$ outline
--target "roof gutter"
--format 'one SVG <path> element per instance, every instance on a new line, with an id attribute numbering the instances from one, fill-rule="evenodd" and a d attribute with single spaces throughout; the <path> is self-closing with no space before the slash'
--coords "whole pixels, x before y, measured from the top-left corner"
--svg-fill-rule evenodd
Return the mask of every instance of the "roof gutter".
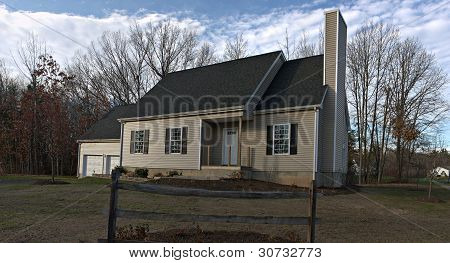
<path id="1" fill-rule="evenodd" d="M 321 106 L 320 104 L 316 104 L 314 105 L 300 106 L 290 107 L 286 107 L 273 109 L 257 110 L 255 112 L 256 115 L 265 114 L 276 113 L 280 113 L 296 111 L 313 110 L 318 109 L 316 108 L 321 108 Z"/>
<path id="2" fill-rule="evenodd" d="M 328 91 L 328 86 L 326 86 L 326 88 L 322 98 L 320 104 L 316 104 L 304 106 L 287 107 L 272 109 L 260 110 L 256 110 L 255 113 L 256 114 L 278 113 L 284 112 L 288 112 L 306 110 L 312 110 L 321 109 L 323 108 L 324 100 Z"/>
<path id="3" fill-rule="evenodd" d="M 107 143 L 120 142 L 120 139 L 80 139 L 82 140 L 77 140 L 77 143 Z"/>
<path id="4" fill-rule="evenodd" d="M 185 117 L 194 116 L 205 115 L 222 113 L 239 112 L 244 110 L 244 106 L 235 106 L 233 107 L 229 107 L 216 109 L 204 110 L 192 111 L 179 113 L 165 114 L 150 116 L 137 117 L 125 118 L 121 118 L 117 120 L 120 122 L 126 122 L 139 121 L 150 120 L 161 119 L 174 118 Z"/>

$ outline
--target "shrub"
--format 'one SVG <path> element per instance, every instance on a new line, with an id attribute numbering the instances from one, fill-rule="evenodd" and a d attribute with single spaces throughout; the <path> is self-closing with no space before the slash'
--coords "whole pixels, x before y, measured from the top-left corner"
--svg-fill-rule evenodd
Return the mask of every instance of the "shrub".
<path id="1" fill-rule="evenodd" d="M 122 166 L 117 166 L 113 169 L 117 170 L 122 174 L 126 174 L 127 172 L 127 170 Z"/>
<path id="2" fill-rule="evenodd" d="M 178 171 L 171 170 L 173 171 L 168 171 L 167 173 L 167 177 L 171 177 L 180 175 L 178 172 Z"/>
<path id="3" fill-rule="evenodd" d="M 163 174 L 160 172 L 158 172 L 154 174 L 153 177 L 163 177 Z"/>
<path id="4" fill-rule="evenodd" d="M 237 179 L 239 180 L 244 178 L 244 173 L 241 171 L 233 171 L 231 175 L 232 180 L 233 179 Z"/>
<path id="5" fill-rule="evenodd" d="M 142 168 L 137 169 L 135 170 L 135 174 L 137 177 L 146 178 L 147 178 L 148 174 L 148 169 Z"/>

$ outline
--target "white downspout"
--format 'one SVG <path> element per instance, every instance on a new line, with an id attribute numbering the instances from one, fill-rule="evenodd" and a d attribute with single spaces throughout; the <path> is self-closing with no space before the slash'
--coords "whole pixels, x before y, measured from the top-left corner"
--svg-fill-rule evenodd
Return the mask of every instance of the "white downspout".
<path id="1" fill-rule="evenodd" d="M 313 180 L 317 179 L 316 178 L 316 174 L 318 170 L 318 133 L 319 115 L 319 109 L 321 109 L 317 107 L 315 110 L 314 131 L 314 148 L 313 173 Z"/>
<path id="2" fill-rule="evenodd" d="M 81 152 L 80 151 L 81 147 L 81 143 L 78 143 L 78 155 L 77 170 L 77 177 L 80 178 L 81 178 L 80 173 L 80 156 Z"/>
<path id="3" fill-rule="evenodd" d="M 120 146 L 119 161 L 119 165 L 122 166 L 123 164 L 123 142 L 124 128 L 124 124 L 125 123 L 121 122 L 121 127 L 120 142 Z"/>
<path id="4" fill-rule="evenodd" d="M 203 137 L 202 130 L 203 130 L 202 127 L 202 123 L 203 123 L 202 119 L 200 119 L 199 132 L 199 154 L 198 159 L 199 157 L 198 162 L 198 170 L 201 170 L 201 161 L 202 145 L 202 135 Z"/>

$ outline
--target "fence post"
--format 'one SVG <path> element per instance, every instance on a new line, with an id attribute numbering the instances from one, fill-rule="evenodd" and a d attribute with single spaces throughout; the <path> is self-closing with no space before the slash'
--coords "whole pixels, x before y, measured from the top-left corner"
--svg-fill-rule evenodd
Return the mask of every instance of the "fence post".
<path id="1" fill-rule="evenodd" d="M 251 167 L 251 155 L 252 157 L 251 152 L 251 148 L 249 145 L 248 150 L 248 167 Z"/>
<path id="2" fill-rule="evenodd" d="M 207 146 L 207 152 L 208 150 L 207 155 L 207 165 L 210 166 L 210 145 Z"/>
<path id="3" fill-rule="evenodd" d="M 315 241 L 315 231 L 316 211 L 316 197 L 315 180 L 312 180 L 310 185 L 309 192 L 309 222 L 308 229 L 307 242 L 310 243 L 314 243 Z"/>
<path id="4" fill-rule="evenodd" d="M 228 166 L 232 165 L 231 164 L 231 146 L 228 146 Z"/>
<path id="5" fill-rule="evenodd" d="M 118 198 L 118 185 L 119 181 L 120 173 L 118 170 L 114 169 L 112 172 L 111 176 L 112 180 L 111 186 L 110 203 L 109 213 L 108 226 L 108 237 L 107 239 L 109 243 L 110 243 L 114 242 L 116 231 L 116 214 Z"/>

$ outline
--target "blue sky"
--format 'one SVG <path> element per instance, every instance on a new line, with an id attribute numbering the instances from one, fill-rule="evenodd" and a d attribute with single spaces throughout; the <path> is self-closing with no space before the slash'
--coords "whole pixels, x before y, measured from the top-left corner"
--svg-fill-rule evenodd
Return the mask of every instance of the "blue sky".
<path id="1" fill-rule="evenodd" d="M 183 12 L 195 14 L 202 14 L 213 18 L 218 17 L 251 13 L 264 13 L 276 8 L 296 7 L 305 3 L 317 2 L 317 6 L 326 6 L 325 1 L 303 1 L 281 0 L 277 1 L 259 0 L 261 1 L 243 0 L 211 1 L 203 0 L 154 0 L 146 1 L 142 0 L 130 1 L 101 1 L 103 0 L 71 1 L 41 0 L 42 1 L 24 0 L 5 0 L 4 2 L 22 10 L 45 11 L 56 13 L 69 13 L 86 16 L 91 15 L 101 17 L 118 10 L 125 11 L 129 14 L 133 14 L 146 11 L 166 13 L 173 12 Z M 333 0 L 331 4 L 337 3 Z"/>
<path id="2" fill-rule="evenodd" d="M 309 1 L 267 0 L 255 1 L 245 0 L 211 1 L 201 0 L 109 1 L 93 0 L 89 1 L 23 0 L 0 0 L 0 56 L 10 65 L 14 65 L 10 57 L 15 54 L 17 47 L 31 31 L 47 42 L 49 48 L 62 65 L 78 50 L 82 50 L 92 41 L 98 38 L 103 31 L 127 30 L 128 26 L 135 22 L 143 24 L 169 18 L 180 25 L 196 30 L 201 36 L 202 40 L 213 42 L 219 55 L 223 49 L 225 39 L 241 31 L 249 43 L 250 51 L 255 54 L 279 49 L 279 43 L 282 39 L 286 29 L 293 38 L 305 32 L 313 39 L 317 38 L 323 17 L 323 10 L 334 8 L 340 8 L 347 23 L 349 37 L 368 19 L 387 22 L 399 26 L 403 37 L 415 37 L 420 39 L 428 50 L 432 51 L 446 72 L 450 75 L 450 12 L 450 0 L 408 0 L 404 1 L 370 0 L 336 1 L 314 0 Z M 450 147 L 450 123 L 443 127 L 447 141 L 447 147 Z M 450 98 L 450 90 L 448 86 L 443 96 Z"/>

